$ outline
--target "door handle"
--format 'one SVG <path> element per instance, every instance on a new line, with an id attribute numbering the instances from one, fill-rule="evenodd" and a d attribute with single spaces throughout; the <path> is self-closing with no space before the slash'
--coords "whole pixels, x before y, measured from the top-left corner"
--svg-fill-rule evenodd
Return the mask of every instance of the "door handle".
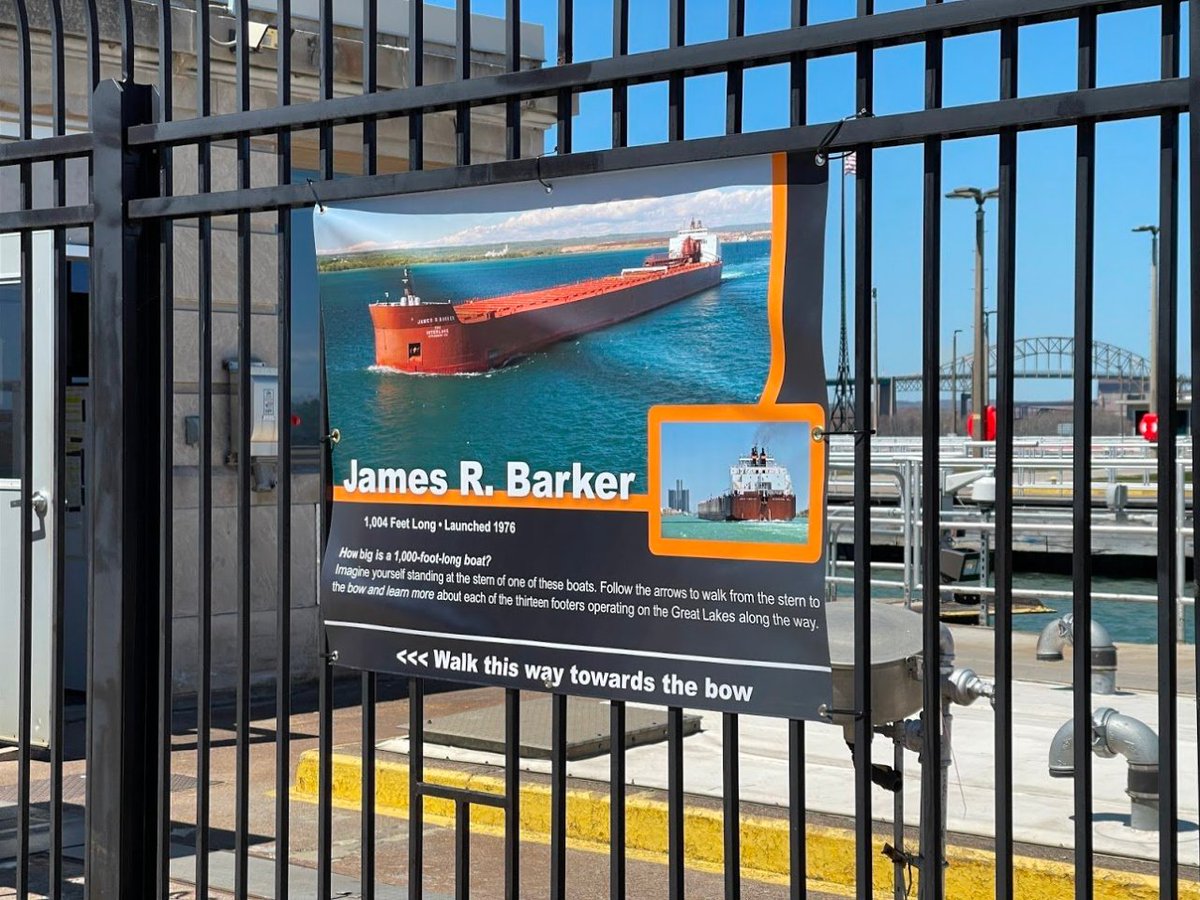
<path id="1" fill-rule="evenodd" d="M 44 518 L 48 512 L 49 506 L 49 496 L 44 490 L 38 490 L 33 492 L 30 501 L 32 509 L 39 518 Z"/>

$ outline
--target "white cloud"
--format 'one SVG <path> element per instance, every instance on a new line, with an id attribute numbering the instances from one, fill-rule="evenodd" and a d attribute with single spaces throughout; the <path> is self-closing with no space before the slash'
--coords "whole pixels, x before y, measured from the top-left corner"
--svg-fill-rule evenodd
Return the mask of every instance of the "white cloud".
<path id="1" fill-rule="evenodd" d="M 722 226 L 758 223 L 769 221 L 771 187 L 764 186 L 730 189 L 712 189 L 690 194 L 658 198 L 640 198 L 609 201 L 601 203 L 536 209 L 516 213 L 498 222 L 468 226 L 436 239 L 410 243 L 412 247 L 446 247 L 504 242 L 554 239 L 593 238 L 632 233 L 674 230 L 686 226 L 691 219 L 700 219 L 710 226 Z"/>

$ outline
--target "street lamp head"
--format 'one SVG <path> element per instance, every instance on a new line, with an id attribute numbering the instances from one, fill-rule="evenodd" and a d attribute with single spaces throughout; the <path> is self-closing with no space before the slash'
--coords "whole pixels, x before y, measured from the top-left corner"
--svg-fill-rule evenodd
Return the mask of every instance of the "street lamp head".
<path id="1" fill-rule="evenodd" d="M 979 188 L 971 186 L 961 186 L 949 192 L 944 196 L 948 199 L 970 199 L 975 201 L 978 205 L 982 206 L 985 201 L 989 199 L 996 199 L 999 195 L 998 188 L 993 188 L 985 191 Z"/>
<path id="2" fill-rule="evenodd" d="M 1157 235 L 1159 231 L 1159 226 L 1151 224 L 1137 226 L 1131 229 L 1133 233 L 1149 233 L 1152 235 Z"/>

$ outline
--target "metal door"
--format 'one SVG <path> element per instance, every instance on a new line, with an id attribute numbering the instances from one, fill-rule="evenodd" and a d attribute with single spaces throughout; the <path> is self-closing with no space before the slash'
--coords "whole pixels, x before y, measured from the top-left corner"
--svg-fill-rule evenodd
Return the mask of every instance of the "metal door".
<path id="1" fill-rule="evenodd" d="M 20 286 L 20 242 L 15 234 L 0 237 L 0 622 L 19 622 L 20 594 L 18 575 L 23 558 L 19 548 L 23 516 L 28 515 L 35 533 L 29 550 L 34 586 L 32 596 L 31 743 L 48 747 L 53 703 L 50 694 L 50 607 L 54 594 L 54 561 L 52 552 L 55 523 L 49 489 L 54 483 L 54 437 L 53 370 L 54 350 L 52 236 L 48 231 L 31 234 L 34 317 L 32 367 L 35 373 L 31 420 L 34 472 L 31 497 L 26 496 L 20 477 L 23 447 L 24 364 Z M 19 670 L 19 630 L 0 627 L 0 684 L 17 685 Z M 17 740 L 20 717 L 19 690 L 0 690 L 0 740 Z"/>

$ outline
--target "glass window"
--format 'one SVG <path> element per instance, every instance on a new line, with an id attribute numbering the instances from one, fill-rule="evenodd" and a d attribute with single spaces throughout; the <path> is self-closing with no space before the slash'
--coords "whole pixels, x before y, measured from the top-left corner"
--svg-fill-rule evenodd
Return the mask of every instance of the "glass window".
<path id="1" fill-rule="evenodd" d="M 0 284 L 0 478 L 17 478 L 19 421 L 19 412 L 21 408 L 20 384 L 22 368 L 21 301 L 19 284 Z"/>

